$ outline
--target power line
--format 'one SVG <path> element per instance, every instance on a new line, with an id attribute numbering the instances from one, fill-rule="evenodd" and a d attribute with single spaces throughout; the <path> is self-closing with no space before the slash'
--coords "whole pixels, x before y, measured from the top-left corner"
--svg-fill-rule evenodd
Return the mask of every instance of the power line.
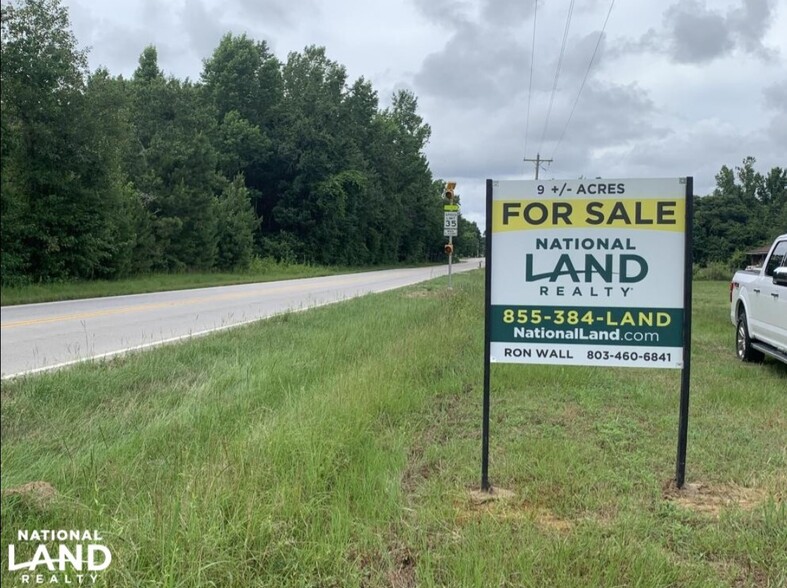
<path id="1" fill-rule="evenodd" d="M 554 99 L 557 89 L 562 62 L 565 52 L 569 29 L 574 7 L 574 0 L 571 0 L 567 15 L 565 28 L 555 74 L 551 95 L 542 133 L 539 146 L 539 152 L 543 144 L 552 110 Z"/>
<path id="2" fill-rule="evenodd" d="M 564 137 L 577 105 L 583 89 L 589 76 L 589 74 L 602 39 L 614 5 L 615 0 L 611 0 L 610 6 L 605 19 L 603 25 L 592 54 L 575 100 L 573 104 L 569 115 L 558 141 L 555 146 L 552 153 L 552 158 L 553 158 Z"/>
<path id="3" fill-rule="evenodd" d="M 530 112 L 531 108 L 532 88 L 533 73 L 534 69 L 535 51 L 536 28 L 537 20 L 537 10 L 538 0 L 536 0 L 534 4 L 533 32 L 532 37 L 530 70 L 528 92 L 527 112 L 526 123 L 524 149 L 524 157 L 527 158 L 527 151 L 529 127 Z"/>

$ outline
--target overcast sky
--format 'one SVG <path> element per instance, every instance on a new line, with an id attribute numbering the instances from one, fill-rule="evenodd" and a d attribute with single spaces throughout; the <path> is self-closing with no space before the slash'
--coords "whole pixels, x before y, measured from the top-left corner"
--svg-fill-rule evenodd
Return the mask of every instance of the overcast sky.
<path id="1" fill-rule="evenodd" d="M 347 68 L 351 81 L 362 76 L 371 81 L 385 107 L 395 89 L 408 88 L 418 97 L 420 114 L 433 130 L 426 152 L 435 178 L 457 181 L 465 216 L 484 226 L 484 179 L 533 179 L 534 165 L 522 159 L 540 157 L 555 160 L 541 171 L 540 178 L 608 177 L 613 178 L 694 176 L 696 194 L 711 193 L 719 167 L 739 165 L 746 155 L 754 156 L 762 173 L 777 165 L 787 168 L 787 0 L 616 0 L 610 14 L 610 0 L 574 0 L 567 34 L 565 29 L 572 0 L 513 0 L 124 0 L 65 0 L 79 44 L 90 48 L 90 67 L 106 66 L 113 74 L 131 75 L 145 45 L 156 45 L 162 70 L 177 77 L 198 80 L 205 60 L 227 31 L 266 41 L 281 60 L 310 44 L 325 46 L 329 57 Z M 590 70 L 589 64 L 608 13 L 609 21 Z"/>

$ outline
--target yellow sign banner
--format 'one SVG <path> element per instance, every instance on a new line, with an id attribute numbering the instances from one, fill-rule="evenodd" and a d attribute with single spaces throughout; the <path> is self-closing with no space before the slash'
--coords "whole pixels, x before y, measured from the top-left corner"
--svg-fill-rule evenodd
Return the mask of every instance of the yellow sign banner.
<path id="1" fill-rule="evenodd" d="M 493 202 L 493 232 L 503 232 L 539 229 L 584 228 L 597 228 L 604 229 L 617 228 L 685 232 L 685 200 L 672 198 L 650 198 L 634 199 L 565 199 L 543 200 L 498 200 Z"/>

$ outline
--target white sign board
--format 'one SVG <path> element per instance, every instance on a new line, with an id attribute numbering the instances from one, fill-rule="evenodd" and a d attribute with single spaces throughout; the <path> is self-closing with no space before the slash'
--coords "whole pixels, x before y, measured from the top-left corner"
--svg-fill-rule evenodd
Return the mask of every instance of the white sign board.
<path id="1" fill-rule="evenodd" d="M 490 358 L 492 362 L 682 368 L 683 362 L 683 332 L 686 196 L 686 178 L 658 179 L 492 181 L 491 288 L 488 316 L 491 336 Z"/>
<path id="2" fill-rule="evenodd" d="M 458 212 L 444 212 L 444 236 L 452 236 L 454 237 L 458 236 Z"/>

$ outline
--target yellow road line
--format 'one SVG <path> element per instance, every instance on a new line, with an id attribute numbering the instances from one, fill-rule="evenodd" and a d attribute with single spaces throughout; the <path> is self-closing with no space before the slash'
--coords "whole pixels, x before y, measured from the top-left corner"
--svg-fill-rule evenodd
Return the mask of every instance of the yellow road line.
<path id="1" fill-rule="evenodd" d="M 0 324 L 0 329 L 7 329 L 44 324 L 69 321 L 78 321 L 91 318 L 132 313 L 148 310 L 189 305 L 215 301 L 239 299 L 272 294 L 278 294 L 301 289 L 303 285 L 290 285 L 286 286 L 267 288 L 263 291 L 258 290 L 199 297 L 163 302 L 142 304 L 112 309 L 90 311 L 15 321 Z M 319 285 L 325 288 L 357 281 L 358 277 L 354 276 L 349 278 L 337 279 Z"/>

